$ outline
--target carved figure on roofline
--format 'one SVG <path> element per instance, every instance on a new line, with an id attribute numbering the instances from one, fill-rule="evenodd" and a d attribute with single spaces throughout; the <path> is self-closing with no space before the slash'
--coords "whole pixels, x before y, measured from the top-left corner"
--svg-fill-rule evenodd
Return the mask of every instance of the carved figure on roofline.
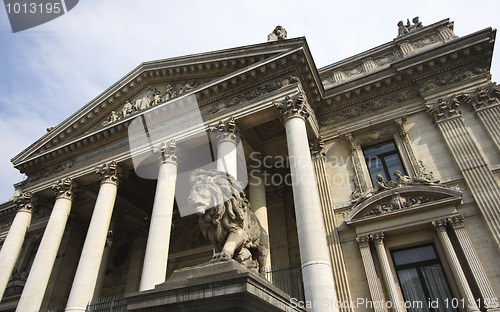
<path id="1" fill-rule="evenodd" d="M 417 31 L 423 28 L 422 22 L 419 21 L 419 17 L 417 16 L 412 19 L 413 24 L 410 24 L 409 18 L 408 20 L 407 18 L 407 23 L 408 24 L 404 25 L 403 21 L 399 21 L 397 25 L 398 27 L 398 37 Z"/>
<path id="2" fill-rule="evenodd" d="M 268 42 L 275 41 L 279 41 L 287 39 L 287 33 L 285 29 L 281 26 L 276 26 L 276 27 L 271 34 L 268 35 Z"/>
<path id="3" fill-rule="evenodd" d="M 251 210 L 244 189 L 244 185 L 225 172 L 214 170 L 207 171 L 199 169 L 193 172 L 190 177 L 192 188 L 188 198 L 189 205 L 194 209 L 199 217 L 199 225 L 204 236 L 212 243 L 216 252 L 211 261 L 227 261 L 233 259 L 245 265 L 248 269 L 257 270 L 261 274 L 265 274 L 265 266 L 269 248 L 269 239 L 267 233 Z"/>

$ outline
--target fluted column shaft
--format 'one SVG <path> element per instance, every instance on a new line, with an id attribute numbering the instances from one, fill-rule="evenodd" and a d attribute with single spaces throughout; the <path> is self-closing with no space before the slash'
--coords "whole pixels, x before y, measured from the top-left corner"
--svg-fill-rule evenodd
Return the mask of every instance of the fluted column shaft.
<path id="1" fill-rule="evenodd" d="M 266 193 L 264 181 L 263 177 L 261 173 L 260 169 L 253 169 L 249 176 L 249 193 L 250 209 L 255 215 L 264 229 L 269 235 L 268 219 L 266 197 Z M 269 271 L 271 268 L 271 257 L 268 255 L 266 262 L 266 271 Z"/>
<path id="2" fill-rule="evenodd" d="M 371 297 L 371 301 L 373 302 L 373 307 L 375 312 L 386 312 L 385 304 L 383 304 L 383 298 L 375 268 L 372 255 L 370 249 L 369 242 L 370 238 L 368 235 L 365 235 L 357 237 L 364 267 L 368 285 Z"/>
<path id="3" fill-rule="evenodd" d="M 459 261 L 452 244 L 450 240 L 445 227 L 447 222 L 446 220 L 439 220 L 437 221 L 433 221 L 432 224 L 435 230 L 449 264 L 451 270 L 460 292 L 460 295 L 465 299 L 466 311 L 469 312 L 473 311 L 475 312 L 479 311 L 475 300 Z"/>
<path id="4" fill-rule="evenodd" d="M 498 304 L 498 298 L 495 294 L 488 278 L 485 272 L 466 229 L 465 229 L 463 216 L 456 216 L 448 220 L 451 224 L 454 231 L 458 239 L 458 241 L 464 254 L 481 293 L 481 297 L 483 298 L 483 303 L 488 312 L 499 312 L 500 308 Z M 497 298 L 497 303 L 495 306 L 495 298 Z"/>
<path id="5" fill-rule="evenodd" d="M 15 265 L 24 241 L 26 233 L 31 223 L 32 214 L 31 193 L 26 192 L 16 199 L 16 203 L 19 209 L 15 216 L 1 250 L 0 251 L 0 301 L 3 296 L 13 269 Z"/>
<path id="6" fill-rule="evenodd" d="M 476 111 L 477 115 L 483 124 L 485 128 L 495 144 L 498 150 L 500 151 L 500 104 L 482 109 Z"/>
<path id="7" fill-rule="evenodd" d="M 101 174 L 101 184 L 86 237 L 76 272 L 71 289 L 65 311 L 85 311 L 88 303 L 92 300 L 101 263 L 113 210 L 116 198 L 118 183 L 118 168 L 116 162 L 111 162 L 100 167 L 97 172 Z"/>
<path id="8" fill-rule="evenodd" d="M 175 141 L 171 141 L 168 145 L 163 144 L 159 151 L 161 155 L 157 184 L 150 225 L 140 286 L 140 291 L 154 289 L 155 285 L 165 282 L 166 277 L 168 257 L 174 202 L 175 191 L 177 175 L 177 161 Z"/>
<path id="9" fill-rule="evenodd" d="M 64 180 L 60 180 L 54 187 L 57 197 L 52 211 L 30 271 L 19 302 L 16 311 L 37 311 L 40 309 L 53 267 L 65 229 L 68 217 L 71 210 L 73 194 L 72 189 L 72 180 L 68 178 Z"/>
<path id="10" fill-rule="evenodd" d="M 337 230 L 333 208 L 333 202 L 330 191 L 330 186 L 326 170 L 326 156 L 323 147 L 324 142 L 320 139 L 311 143 L 311 151 L 313 162 L 313 166 L 316 178 L 325 227 L 327 235 L 326 234 L 330 257 L 332 264 L 334 280 L 339 301 L 344 302 L 351 302 L 352 298 L 350 293 L 344 259 Z M 340 307 L 341 312 L 353 311 L 353 307 L 349 305 Z"/>
<path id="11" fill-rule="evenodd" d="M 298 234 L 305 298 L 315 305 L 311 310 L 315 312 L 332 311 L 338 311 L 338 307 L 334 304 L 337 298 L 323 220 L 320 201 L 310 154 L 305 121 L 308 116 L 306 100 L 304 94 L 299 94 L 292 99 L 287 97 L 284 102 L 275 104 L 284 115 L 288 152 L 290 159 L 290 168 Z M 333 304 L 321 304 L 325 302 L 332 302 Z"/>
<path id="12" fill-rule="evenodd" d="M 383 241 L 383 233 L 378 233 L 373 235 L 373 238 L 377 255 L 379 259 L 382 271 L 382 273 L 389 296 L 392 303 L 392 307 L 395 312 L 406 312 L 406 308 L 402 299 L 399 295 L 398 288 L 394 280 L 394 278 Z"/>
<path id="13" fill-rule="evenodd" d="M 464 122 L 463 118 L 459 109 L 461 98 L 455 96 L 445 101 L 440 99 L 437 104 L 427 105 L 427 110 L 434 119 L 444 138 L 461 172 L 468 187 L 469 187 L 479 209 L 496 243 L 498 248 L 500 248 L 500 186 L 487 164 Z"/>

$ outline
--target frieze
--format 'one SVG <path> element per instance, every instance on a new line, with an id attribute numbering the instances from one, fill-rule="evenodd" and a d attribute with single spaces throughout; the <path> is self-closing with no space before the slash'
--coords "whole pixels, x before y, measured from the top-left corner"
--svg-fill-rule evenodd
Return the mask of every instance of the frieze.
<path id="1" fill-rule="evenodd" d="M 56 165 L 50 168 L 34 173 L 30 174 L 27 179 L 28 183 L 32 183 L 42 179 L 56 174 L 62 172 L 75 166 L 76 162 L 73 160 L 60 164 Z"/>
<path id="2" fill-rule="evenodd" d="M 232 98 L 219 101 L 209 108 L 203 111 L 202 115 L 214 114 L 220 112 L 237 105 L 242 104 L 249 101 L 272 92 L 294 83 L 300 82 L 299 78 L 294 76 L 289 76 L 289 77 L 278 79 L 280 80 L 275 80 L 261 86 L 255 89 L 236 96 Z"/>
<path id="3" fill-rule="evenodd" d="M 421 38 L 417 40 L 411 42 L 411 43 L 415 50 L 416 49 L 421 49 L 427 46 L 432 45 L 438 43 L 442 42 L 441 41 L 438 35 L 439 34 L 432 34 L 432 35 Z"/>
<path id="4" fill-rule="evenodd" d="M 409 100 L 417 97 L 419 94 L 415 88 L 402 91 L 377 100 L 364 102 L 360 104 L 349 106 L 343 109 L 335 110 L 334 112 L 330 113 L 328 117 L 324 117 L 319 120 L 319 124 L 322 126 L 326 126 L 351 120 L 356 119 L 360 117 L 377 111 L 381 109 L 392 107 Z"/>
<path id="5" fill-rule="evenodd" d="M 419 84 L 418 91 L 420 93 L 425 93 L 453 83 L 459 82 L 471 77 L 482 74 L 488 72 L 488 66 L 483 64 L 479 64 L 478 66 L 470 65 L 464 68 L 456 70 L 448 74 L 437 77 L 430 78 Z"/>

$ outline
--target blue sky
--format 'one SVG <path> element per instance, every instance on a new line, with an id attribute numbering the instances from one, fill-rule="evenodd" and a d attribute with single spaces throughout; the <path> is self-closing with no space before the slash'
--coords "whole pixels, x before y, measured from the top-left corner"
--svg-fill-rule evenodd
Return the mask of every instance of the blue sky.
<path id="1" fill-rule="evenodd" d="M 55 126 L 91 100 L 142 62 L 265 42 L 269 33 L 278 25 L 285 26 L 289 38 L 305 36 L 318 67 L 322 67 L 390 41 L 397 35 L 397 22 L 418 15 L 425 26 L 446 18 L 455 22 L 455 33 L 460 37 L 488 27 L 499 28 L 500 22 L 497 16 L 500 9 L 500 1 L 448 1 L 276 1 L 173 1 L 145 0 L 141 1 L 81 0 L 75 8 L 61 17 L 35 28 L 13 34 L 4 7 L 0 9 L 0 203 L 8 200 L 14 192 L 13 184 L 24 179 L 9 160 L 43 135 L 48 127 Z M 492 67 L 493 81 L 497 81 L 500 74 L 500 47 L 496 47 Z"/>

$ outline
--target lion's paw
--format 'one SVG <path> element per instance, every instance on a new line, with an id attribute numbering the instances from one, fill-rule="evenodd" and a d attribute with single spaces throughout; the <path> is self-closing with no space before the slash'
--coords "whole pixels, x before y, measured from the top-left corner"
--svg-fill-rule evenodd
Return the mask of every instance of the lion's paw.
<path id="1" fill-rule="evenodd" d="M 231 260 L 231 258 L 227 252 L 223 251 L 219 253 L 217 253 L 213 256 L 212 261 L 226 261 Z"/>

